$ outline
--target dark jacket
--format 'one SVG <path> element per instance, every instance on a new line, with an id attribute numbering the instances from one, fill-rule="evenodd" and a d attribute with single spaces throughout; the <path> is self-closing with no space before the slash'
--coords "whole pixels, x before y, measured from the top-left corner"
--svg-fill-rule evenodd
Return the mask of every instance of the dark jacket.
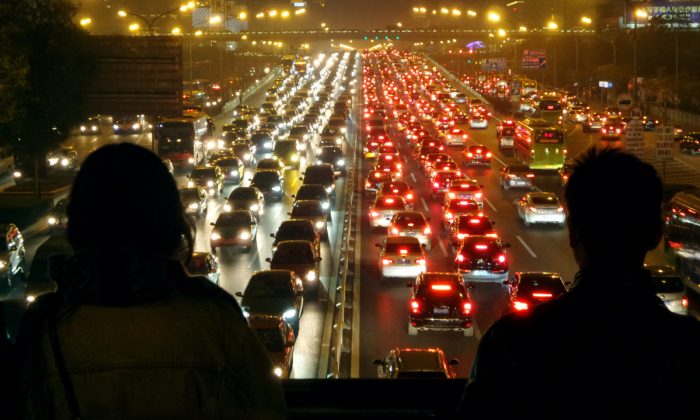
<path id="1" fill-rule="evenodd" d="M 24 417 L 30 419 L 67 419 L 71 417 L 65 388 L 58 375 L 56 359 L 51 346 L 47 319 L 55 313 L 57 336 L 82 417 L 89 420 L 102 418 L 137 419 L 183 419 L 284 418 L 285 404 L 280 382 L 273 377 L 272 366 L 264 348 L 248 326 L 236 301 L 227 293 L 204 278 L 188 276 L 179 262 L 164 259 L 109 255 L 98 252 L 83 252 L 60 264 L 52 263 L 52 274 L 58 285 L 58 294 L 43 296 L 31 306 L 23 322 L 18 339 L 18 346 L 22 360 L 20 376 Z"/>
<path id="2" fill-rule="evenodd" d="M 697 398 L 700 393 L 700 325 L 694 318 L 672 314 L 657 296 L 649 273 L 645 270 L 615 273 L 610 270 L 587 269 L 580 272 L 571 291 L 554 301 L 537 306 L 528 315 L 512 314 L 497 321 L 482 338 L 473 368 L 472 382 L 466 387 L 459 417 L 472 419 L 535 418 L 588 419 L 611 418 L 654 418 L 659 419 L 698 418 Z"/>

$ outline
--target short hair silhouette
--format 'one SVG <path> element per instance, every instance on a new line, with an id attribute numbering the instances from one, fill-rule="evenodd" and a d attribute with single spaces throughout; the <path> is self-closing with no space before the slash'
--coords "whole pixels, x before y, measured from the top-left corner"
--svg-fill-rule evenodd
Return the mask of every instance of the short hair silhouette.
<path id="1" fill-rule="evenodd" d="M 67 235 L 75 252 L 87 248 L 106 248 L 185 259 L 191 255 L 194 242 L 194 230 L 191 220 L 185 215 L 175 181 L 159 157 L 145 148 L 128 143 L 120 143 L 101 147 L 86 157 L 74 181 L 67 211 L 68 219 Z"/>
<path id="2" fill-rule="evenodd" d="M 620 259 L 638 255 L 656 247 L 660 238 L 663 225 L 661 209 L 662 195 L 662 184 L 658 174 L 654 167 L 633 155 L 610 148 L 589 148 L 575 159 L 573 170 L 565 189 L 565 196 L 568 209 L 570 227 L 575 231 L 584 249 L 593 257 L 618 255 Z"/>

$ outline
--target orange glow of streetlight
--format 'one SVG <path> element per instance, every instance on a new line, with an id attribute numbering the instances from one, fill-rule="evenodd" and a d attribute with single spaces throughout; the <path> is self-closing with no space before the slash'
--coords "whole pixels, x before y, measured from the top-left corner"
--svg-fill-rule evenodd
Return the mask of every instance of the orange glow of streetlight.
<path id="1" fill-rule="evenodd" d="M 549 21 L 547 24 L 547 29 L 552 30 L 556 30 L 558 29 L 558 25 L 557 23 L 553 21 Z"/>
<path id="2" fill-rule="evenodd" d="M 299 9 L 298 9 L 294 12 L 296 16 L 297 15 L 301 15 L 306 13 L 306 9 L 305 8 L 301 8 Z"/>
<path id="3" fill-rule="evenodd" d="M 275 9 L 268 11 L 268 16 L 271 17 L 276 17 L 278 15 L 278 11 Z"/>
<path id="4" fill-rule="evenodd" d="M 127 16 L 128 15 L 126 11 L 122 10 L 120 10 L 117 12 L 118 16 L 123 18 Z"/>
<path id="5" fill-rule="evenodd" d="M 491 22 L 498 22 L 501 20 L 501 16 L 498 13 L 494 12 L 488 12 L 487 16 L 487 20 Z"/>
<path id="6" fill-rule="evenodd" d="M 640 19 L 644 19 L 648 18 L 648 13 L 643 9 L 636 9 L 635 12 L 635 16 Z"/>
<path id="7" fill-rule="evenodd" d="M 440 9 L 441 14 L 445 15 L 448 14 L 449 14 L 449 9 L 443 7 L 443 8 Z"/>
<path id="8" fill-rule="evenodd" d="M 264 12 L 260 12 L 256 14 L 256 18 L 261 19 L 259 18 L 263 18 L 265 17 L 265 13 Z"/>
<path id="9" fill-rule="evenodd" d="M 128 28 L 130 32 L 135 32 L 139 30 L 140 29 L 140 25 L 137 23 L 133 23 L 129 25 Z"/>
<path id="10" fill-rule="evenodd" d="M 87 17 L 80 19 L 79 24 L 84 27 L 85 27 L 89 26 L 92 22 L 91 18 Z"/>
<path id="11" fill-rule="evenodd" d="M 477 12 L 473 10 L 468 10 L 467 13 L 470 17 L 475 17 L 477 16 Z"/>
<path id="12" fill-rule="evenodd" d="M 462 15 L 462 14 L 461 10 L 457 9 L 452 9 L 451 13 L 452 15 L 457 17 Z"/>
<path id="13" fill-rule="evenodd" d="M 247 19 L 247 13 L 245 12 L 240 12 L 238 16 L 238 19 L 243 20 Z"/>
<path id="14" fill-rule="evenodd" d="M 590 25 L 592 23 L 592 19 L 590 17 L 584 16 L 582 17 L 581 18 L 581 23 L 585 25 Z"/>
<path id="15" fill-rule="evenodd" d="M 171 30 L 171 34 L 174 35 L 181 35 L 181 28 L 177 27 L 175 27 Z"/>
<path id="16" fill-rule="evenodd" d="M 288 18 L 290 16 L 290 12 L 287 10 L 285 10 L 281 12 L 281 17 L 284 18 Z"/>
<path id="17" fill-rule="evenodd" d="M 209 18 L 209 23 L 212 25 L 218 25 L 222 23 L 223 19 L 221 15 L 214 15 Z"/>

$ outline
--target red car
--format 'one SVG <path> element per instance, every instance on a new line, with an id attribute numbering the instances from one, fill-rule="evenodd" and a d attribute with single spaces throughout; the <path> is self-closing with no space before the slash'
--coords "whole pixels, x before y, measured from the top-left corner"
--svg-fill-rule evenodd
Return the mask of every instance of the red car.
<path id="1" fill-rule="evenodd" d="M 535 306 L 541 303 L 553 300 L 566 293 L 570 283 L 564 282 L 558 273 L 548 272 L 516 272 L 513 278 L 504 282 L 508 286 L 510 297 L 509 307 L 512 312 L 527 312 Z"/>
<path id="2" fill-rule="evenodd" d="M 398 180 L 397 181 L 385 182 L 382 186 L 378 193 L 380 195 L 397 195 L 403 197 L 407 205 L 409 205 L 411 209 L 415 200 L 415 194 L 412 189 L 407 182 Z"/>
<path id="3" fill-rule="evenodd" d="M 451 170 L 449 171 L 437 171 L 435 175 L 430 179 L 431 190 L 433 197 L 446 192 L 447 191 L 452 180 L 462 178 L 462 175 L 460 171 Z"/>
<path id="4" fill-rule="evenodd" d="M 456 254 L 455 261 L 456 269 L 462 276 L 464 280 L 472 282 L 476 281 L 501 282 L 508 278 L 508 260 L 504 249 L 510 247 L 509 243 L 502 244 L 498 238 L 482 236 L 469 236 L 464 239 L 460 245 Z"/>
<path id="5" fill-rule="evenodd" d="M 488 217 L 481 215 L 461 215 L 459 216 L 455 217 L 450 227 L 450 241 L 455 250 L 459 247 L 460 243 L 466 238 L 472 236 L 484 236 L 486 237 L 497 238 L 498 236 L 493 226 L 494 223 L 490 221 Z"/>
<path id="6" fill-rule="evenodd" d="M 444 211 L 443 215 L 445 228 L 449 229 L 455 218 L 466 215 L 483 216 L 482 208 L 474 200 L 462 199 L 452 199 L 444 205 Z"/>
<path id="7" fill-rule="evenodd" d="M 462 154 L 463 162 L 466 165 L 485 165 L 490 166 L 492 157 L 492 154 L 486 146 L 482 145 L 473 145 L 466 147 Z"/>

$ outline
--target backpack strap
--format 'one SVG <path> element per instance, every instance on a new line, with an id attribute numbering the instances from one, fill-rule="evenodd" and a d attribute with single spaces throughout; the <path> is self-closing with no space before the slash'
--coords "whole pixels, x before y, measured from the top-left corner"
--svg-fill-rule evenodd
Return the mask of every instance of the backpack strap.
<path id="1" fill-rule="evenodd" d="M 56 319 L 56 311 L 54 310 L 50 312 L 48 317 L 49 335 L 53 354 L 58 373 L 64 389 L 65 395 L 73 420 L 82 420 L 78 403 L 72 381 L 68 372 L 58 338 Z"/>

